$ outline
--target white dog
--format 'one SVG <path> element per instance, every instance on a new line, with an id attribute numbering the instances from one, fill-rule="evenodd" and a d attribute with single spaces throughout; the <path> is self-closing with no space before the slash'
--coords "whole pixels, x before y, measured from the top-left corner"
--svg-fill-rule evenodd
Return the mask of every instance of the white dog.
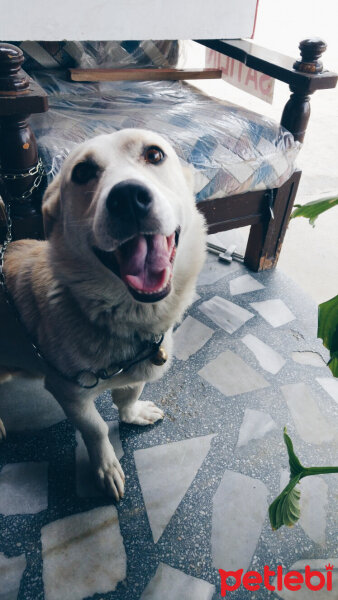
<path id="1" fill-rule="evenodd" d="M 172 329 L 192 301 L 197 277 L 203 264 L 205 252 L 205 224 L 194 202 L 190 170 L 182 167 L 175 152 L 168 142 L 152 131 L 127 129 L 112 134 L 99 136 L 77 147 L 64 162 L 61 172 L 47 189 L 43 204 L 43 215 L 47 241 L 22 240 L 9 244 L 5 257 L 6 286 L 19 315 L 20 325 L 1 301 L 0 365 L 3 381 L 9 373 L 26 370 L 44 374 L 46 387 L 55 397 L 84 439 L 96 477 L 107 493 L 118 499 L 124 494 L 124 474 L 108 438 L 108 427 L 95 408 L 94 400 L 104 389 L 111 388 L 122 421 L 146 426 L 163 418 L 163 412 L 151 402 L 139 400 L 145 382 L 159 378 L 168 367 L 170 360 L 159 366 L 167 354 L 170 359 L 172 347 Z M 39 351 L 33 351 L 32 339 Z"/>

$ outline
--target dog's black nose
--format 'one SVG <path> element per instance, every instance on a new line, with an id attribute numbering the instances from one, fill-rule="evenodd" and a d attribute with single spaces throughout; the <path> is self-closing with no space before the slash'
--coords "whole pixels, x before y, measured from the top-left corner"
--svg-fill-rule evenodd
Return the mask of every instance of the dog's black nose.
<path id="1" fill-rule="evenodd" d="M 107 208 L 110 214 L 115 217 L 120 217 L 128 219 L 132 217 L 140 219 L 146 217 L 149 212 L 152 205 L 153 199 L 151 192 L 144 186 L 137 181 L 129 180 L 125 180 L 115 185 L 111 190 L 106 201 Z"/>

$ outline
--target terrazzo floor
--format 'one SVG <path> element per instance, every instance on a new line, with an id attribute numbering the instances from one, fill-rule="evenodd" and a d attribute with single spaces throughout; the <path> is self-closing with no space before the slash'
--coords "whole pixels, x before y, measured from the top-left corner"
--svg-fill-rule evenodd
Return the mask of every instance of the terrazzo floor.
<path id="1" fill-rule="evenodd" d="M 126 475 L 126 495 L 117 506 L 94 487 L 84 444 L 52 397 L 42 389 L 41 381 L 17 379 L 0 387 L 0 414 L 8 432 L 7 440 L 0 446 L 0 600 L 114 600 L 217 600 L 221 598 L 219 569 L 263 572 L 264 565 L 304 571 L 305 565 L 324 571 L 328 561 L 334 566 L 332 591 L 268 591 L 264 587 L 252 593 L 242 587 L 226 595 L 234 600 L 281 598 L 285 600 L 329 600 L 338 599 L 338 525 L 337 514 L 338 479 L 336 475 L 309 477 L 301 483 L 301 518 L 297 526 L 272 532 L 267 513 L 268 506 L 288 480 L 288 458 L 281 434 L 286 424 L 298 455 L 305 465 L 338 464 L 338 384 L 326 366 L 328 354 L 316 336 L 317 306 L 280 272 L 250 273 L 239 263 L 224 265 L 210 254 L 199 280 L 195 302 L 174 335 L 175 358 L 171 369 L 161 381 L 146 386 L 141 398 L 154 401 L 165 410 L 164 422 L 144 428 L 117 423 L 117 411 L 108 392 L 96 400 L 100 411 L 109 424 L 110 437 Z"/>

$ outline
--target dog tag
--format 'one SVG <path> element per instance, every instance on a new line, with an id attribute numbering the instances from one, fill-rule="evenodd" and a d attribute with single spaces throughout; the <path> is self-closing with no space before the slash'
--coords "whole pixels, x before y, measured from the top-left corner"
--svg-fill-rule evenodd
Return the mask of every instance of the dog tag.
<path id="1" fill-rule="evenodd" d="M 162 346 L 160 346 L 156 353 L 152 356 L 151 361 L 154 365 L 158 366 L 162 366 L 168 360 L 168 356 L 166 351 L 165 350 Z"/>

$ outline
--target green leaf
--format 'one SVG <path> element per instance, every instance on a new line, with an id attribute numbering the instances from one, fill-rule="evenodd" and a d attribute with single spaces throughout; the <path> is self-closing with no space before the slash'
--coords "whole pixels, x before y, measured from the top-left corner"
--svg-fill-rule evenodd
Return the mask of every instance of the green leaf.
<path id="1" fill-rule="evenodd" d="M 298 216 L 304 217 L 309 219 L 309 223 L 314 227 L 315 221 L 320 214 L 326 211 L 336 205 L 338 205 L 338 197 L 327 198 L 310 202 L 304 205 L 295 205 L 295 209 L 292 214 L 290 218 L 300 217 Z"/>
<path id="2" fill-rule="evenodd" d="M 334 376 L 338 378 L 338 294 L 337 296 L 326 302 L 319 305 L 318 320 L 318 329 L 317 336 L 321 338 L 325 347 L 330 351 L 330 357 L 329 366 Z"/>
<path id="3" fill-rule="evenodd" d="M 295 487 L 300 481 L 300 474 L 292 479 L 277 498 L 272 503 L 269 508 L 269 515 L 271 526 L 275 531 L 284 525 L 291 527 L 300 519 L 300 508 L 299 504 L 300 498 L 300 489 Z"/>
<path id="4" fill-rule="evenodd" d="M 303 466 L 294 452 L 293 444 L 289 436 L 288 436 L 286 427 L 284 427 L 284 440 L 287 447 L 288 454 L 289 458 L 290 472 L 290 479 L 291 479 L 304 471 L 304 467 Z"/>
<path id="5" fill-rule="evenodd" d="M 295 487 L 302 478 L 312 475 L 334 473 L 338 473 L 338 466 L 304 467 L 300 462 L 294 451 L 292 441 L 288 435 L 286 427 L 284 427 L 284 440 L 288 451 L 290 470 L 290 481 L 277 498 L 272 503 L 269 508 L 269 515 L 271 526 L 275 531 L 284 525 L 291 527 L 300 519 L 300 489 Z"/>

